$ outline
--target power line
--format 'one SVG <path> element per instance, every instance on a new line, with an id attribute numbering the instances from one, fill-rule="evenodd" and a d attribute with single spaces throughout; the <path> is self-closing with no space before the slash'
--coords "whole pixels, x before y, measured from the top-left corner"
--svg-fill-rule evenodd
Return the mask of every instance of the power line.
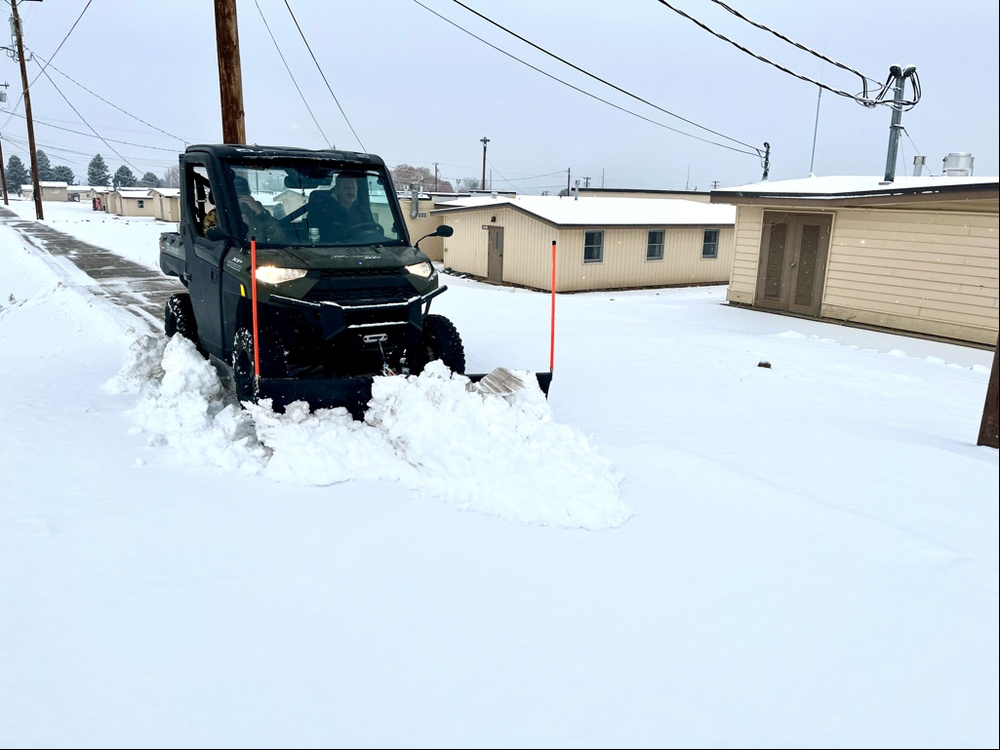
<path id="1" fill-rule="evenodd" d="M 609 87 L 657 110 L 707 132 L 738 144 L 756 149 L 754 145 L 739 140 L 685 118 L 648 101 L 620 87 L 605 80 L 543 48 L 463 3 L 459 0 L 453 0 L 453 2 L 482 19 L 550 57 L 599 82 Z"/>
<path id="2" fill-rule="evenodd" d="M 880 84 L 877 80 L 869 78 L 858 71 L 849 67 L 787 37 L 779 32 L 749 18 L 720 0 L 710 0 L 732 14 L 757 28 L 768 32 L 780 39 L 829 63 L 835 66 L 860 77 L 863 84 L 864 98 L 868 97 L 867 83 Z"/>
<path id="3" fill-rule="evenodd" d="M 322 78 L 339 109 L 345 121 L 361 147 L 363 152 L 367 152 L 366 148 L 359 137 L 336 96 L 316 58 L 289 4 L 288 0 L 284 0 L 285 4 L 300 35 Z"/>
<path id="4" fill-rule="evenodd" d="M 919 84 L 914 73 L 914 99 L 897 102 L 884 99 L 890 89 L 895 77 L 891 74 L 878 93 L 874 97 L 862 96 L 831 87 L 818 81 L 796 72 L 754 52 L 722 34 L 685 12 L 675 7 L 665 0 L 657 0 L 664 6 L 694 23 L 706 31 L 760 61 L 770 65 L 794 77 L 817 86 L 837 95 L 851 99 L 864 106 L 870 108 L 880 105 L 894 105 L 912 109 L 920 99 Z"/>
<path id="5" fill-rule="evenodd" d="M 41 71 L 67 104 L 80 119 L 107 147 L 128 165 L 137 171 L 141 171 L 135 165 L 130 162 L 116 150 L 110 144 L 107 140 L 96 131 L 68 99 L 51 78 L 43 66 Z"/>
<path id="6" fill-rule="evenodd" d="M 332 149 L 333 147 L 314 114 L 302 92 L 268 24 L 258 1 L 254 0 L 255 4 L 267 31 L 297 91 L 312 119 L 318 129 L 322 135 L 328 146 Z"/>
<path id="7" fill-rule="evenodd" d="M 50 57 L 50 61 L 57 55 L 90 6 L 93 0 L 89 0 L 62 40 L 54 52 Z M 23 99 L 24 93 L 22 92 L 12 109 L 15 111 Z M 42 68 L 42 70 L 31 82 L 28 86 L 29 89 L 46 69 Z M 0 130 L 5 129 L 11 118 L 9 117 L 0 128 Z M 18 0 L 10 0 L 15 3 Z M 11 116 L 15 113 L 12 110 Z"/>
<path id="8" fill-rule="evenodd" d="M 504 55 L 549 78 L 588 97 L 657 126 L 696 140 L 718 146 L 739 153 L 760 157 L 760 151 L 749 152 L 681 131 L 663 124 L 597 96 L 563 80 L 525 61 L 487 41 L 433 10 L 418 0 L 412 0 L 418 5 L 442 20 Z"/>
<path id="9" fill-rule="evenodd" d="M 64 77 L 76 85 L 105 103 L 142 124 L 156 131 L 183 143 L 187 143 L 188 140 L 172 134 L 157 127 L 120 107 L 91 90 L 51 64 L 51 57 L 44 67 L 51 68 Z M 32 54 L 44 60 L 46 59 L 34 51 Z"/>
<path id="10" fill-rule="evenodd" d="M 98 135 L 60 126 L 35 118 L 34 122 L 45 126 L 51 128 L 90 138 L 98 138 L 103 141 L 113 143 L 132 146 L 145 149 L 164 151 L 176 154 L 178 150 L 169 148 L 154 146 L 117 139 L 108 138 L 106 139 Z M 11 116 L 26 119 L 24 114 L 11 112 Z"/>

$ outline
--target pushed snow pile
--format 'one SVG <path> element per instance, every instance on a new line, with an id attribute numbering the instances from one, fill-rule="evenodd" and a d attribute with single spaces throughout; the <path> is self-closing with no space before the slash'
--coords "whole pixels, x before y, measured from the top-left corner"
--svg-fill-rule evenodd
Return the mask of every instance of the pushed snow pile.
<path id="1" fill-rule="evenodd" d="M 402 482 L 421 495 L 523 524 L 592 529 L 618 527 L 633 514 L 618 496 L 621 477 L 578 430 L 555 422 L 550 407 L 531 373 L 518 372 L 528 387 L 510 395 L 482 394 L 463 376 L 454 374 L 439 362 L 430 363 L 419 376 L 376 378 L 364 422 L 354 420 L 345 409 L 323 409 L 312 412 L 300 401 L 277 413 L 265 402 L 243 408 L 227 399 L 216 370 L 180 335 L 167 340 L 146 336 L 135 342 L 125 366 L 107 386 L 116 391 L 140 394 L 131 417 L 149 436 L 150 445 L 171 445 L 187 463 L 212 464 L 281 482 L 321 485 L 353 480 L 384 480 Z"/>

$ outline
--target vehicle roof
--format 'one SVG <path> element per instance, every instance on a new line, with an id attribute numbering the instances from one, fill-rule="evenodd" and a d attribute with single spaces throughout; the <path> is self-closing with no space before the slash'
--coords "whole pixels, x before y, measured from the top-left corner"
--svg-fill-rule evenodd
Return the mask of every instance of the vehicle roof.
<path id="1" fill-rule="evenodd" d="M 374 154 L 328 149 L 319 150 L 285 146 L 266 146 L 255 144 L 197 144 L 186 147 L 185 153 L 209 153 L 221 159 L 233 160 L 248 159 L 266 160 L 271 159 L 282 160 L 295 159 L 335 161 L 366 166 L 385 166 L 382 158 Z"/>

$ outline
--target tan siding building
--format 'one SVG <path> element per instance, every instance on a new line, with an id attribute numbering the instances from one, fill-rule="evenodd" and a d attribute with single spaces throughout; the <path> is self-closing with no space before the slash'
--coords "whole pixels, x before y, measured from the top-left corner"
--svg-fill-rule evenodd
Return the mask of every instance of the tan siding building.
<path id="1" fill-rule="evenodd" d="M 64 181 L 39 181 L 39 190 L 42 201 L 53 202 L 64 202 L 68 200 L 68 183 Z M 26 195 L 33 194 L 29 187 L 25 193 Z"/>
<path id="2" fill-rule="evenodd" d="M 983 344 L 995 344 L 998 330 L 998 178 L 944 177 L 899 178 L 891 185 L 882 185 L 877 178 L 834 178 L 830 177 L 749 186 L 713 192 L 713 202 L 737 203 L 735 255 L 727 297 L 731 303 Z"/>
<path id="3" fill-rule="evenodd" d="M 426 235 L 436 230 L 442 223 L 441 216 L 432 212 L 436 207 L 434 198 L 428 195 L 418 196 L 416 209 L 414 212 L 412 196 L 408 194 L 399 197 L 400 206 L 411 242 L 416 242 Z M 433 261 L 442 261 L 444 253 L 443 237 L 430 237 L 420 243 L 420 249 L 428 255 Z"/>
<path id="4" fill-rule="evenodd" d="M 120 188 L 116 193 L 117 199 L 112 201 L 113 212 L 122 216 L 155 216 L 155 203 L 148 188 Z"/>
<path id="5" fill-rule="evenodd" d="M 180 222 L 180 200 L 179 196 L 180 192 L 180 188 L 154 188 L 150 190 L 151 199 L 154 205 L 154 211 L 153 215 L 158 219 L 170 222 Z"/>
<path id="6" fill-rule="evenodd" d="M 456 232 L 444 241 L 444 267 L 496 282 L 547 290 L 552 286 L 552 242 L 556 242 L 556 290 L 561 292 L 727 283 L 732 266 L 734 210 L 691 201 L 633 198 L 523 196 L 508 198 L 473 198 L 454 202 L 456 208 L 442 208 L 435 212 Z"/>

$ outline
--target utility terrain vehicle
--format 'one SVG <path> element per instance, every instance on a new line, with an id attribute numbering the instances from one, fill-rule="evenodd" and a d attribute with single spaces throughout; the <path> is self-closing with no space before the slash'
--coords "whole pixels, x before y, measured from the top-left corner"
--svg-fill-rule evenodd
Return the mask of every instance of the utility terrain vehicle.
<path id="1" fill-rule="evenodd" d="M 194 342 L 202 353 L 227 366 L 241 402 L 270 398 L 276 410 L 303 399 L 313 408 L 344 406 L 358 417 L 369 400 L 374 375 L 418 374 L 428 362 L 439 359 L 454 372 L 465 373 L 465 355 L 460 335 L 449 319 L 430 313 L 431 301 L 445 290 L 431 261 L 409 238 L 390 176 L 380 156 L 346 151 L 235 145 L 194 145 L 180 155 L 180 231 L 160 235 L 160 266 L 164 273 L 178 277 L 188 291 L 171 296 L 165 307 L 166 335 L 180 334 Z M 441 225 L 431 236 L 451 236 L 452 228 Z M 347 206 L 338 201 L 340 192 L 353 195 Z M 547 391 L 549 373 L 538 374 Z"/>

